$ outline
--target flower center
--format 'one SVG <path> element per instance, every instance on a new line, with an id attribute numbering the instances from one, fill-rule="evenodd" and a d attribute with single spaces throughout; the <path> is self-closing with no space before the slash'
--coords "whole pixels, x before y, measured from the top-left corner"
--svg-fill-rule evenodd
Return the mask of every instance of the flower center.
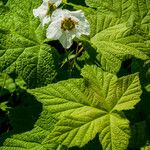
<path id="1" fill-rule="evenodd" d="M 61 24 L 61 28 L 63 31 L 67 31 L 66 30 L 70 31 L 74 29 L 75 29 L 75 27 L 78 23 L 78 22 L 74 20 L 73 21 L 71 17 L 67 18 L 64 18 L 66 19 L 62 20 Z"/>
<path id="2" fill-rule="evenodd" d="M 47 15 L 50 16 L 53 12 L 53 10 L 54 12 L 57 8 L 54 3 L 50 3 L 49 1 L 48 6 Z"/>

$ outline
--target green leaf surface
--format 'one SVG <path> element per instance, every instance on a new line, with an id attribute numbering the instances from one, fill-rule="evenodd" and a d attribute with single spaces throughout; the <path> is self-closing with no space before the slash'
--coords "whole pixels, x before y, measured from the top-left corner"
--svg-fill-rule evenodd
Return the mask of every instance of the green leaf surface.
<path id="1" fill-rule="evenodd" d="M 150 37 L 150 9 L 145 17 L 144 15 L 144 17 L 141 22 L 141 28 L 145 34 L 146 32 Z"/>
<path id="2" fill-rule="evenodd" d="M 1 73 L 0 76 L 0 88 L 1 90 L 5 89 L 9 91 L 11 93 L 15 91 L 16 87 L 16 86 L 12 78 L 8 75 L 4 73 Z M 1 92 L 0 95 L 2 94 Z"/>
<path id="3" fill-rule="evenodd" d="M 42 144 L 42 141 L 49 135 L 52 128 L 55 123 L 55 119 L 53 118 L 51 114 L 46 111 L 43 111 L 43 112 L 36 123 L 35 123 L 34 127 L 31 131 L 23 132 L 25 133 L 16 134 L 9 136 L 8 137 L 5 141 L 4 140 L 3 146 L 0 147 L 0 150 L 35 150 L 65 150 L 65 148 L 64 147 L 60 145 L 55 143 L 49 144 Z"/>
<path id="4" fill-rule="evenodd" d="M 8 108 L 7 103 L 8 102 L 4 102 L 0 103 L 0 109 L 3 111 L 7 111 Z"/>
<path id="5" fill-rule="evenodd" d="M 145 88 L 147 92 L 150 92 L 150 84 L 148 84 Z"/>
<path id="6" fill-rule="evenodd" d="M 149 55 L 150 51 L 149 46 L 150 48 L 149 41 L 149 17 L 150 3 L 148 0 L 142 1 L 144 0 L 109 0 L 111 1 L 105 0 L 104 1 L 100 0 L 96 1 L 92 0 L 86 0 L 86 3 L 91 7 L 97 8 L 95 12 L 87 13 L 87 16 L 90 23 L 91 33 L 91 42 L 96 49 L 97 49 L 98 55 L 97 57 L 103 69 L 116 74 L 119 70 L 123 61 L 132 57 L 135 57 L 143 60 L 150 59 Z"/>
<path id="7" fill-rule="evenodd" d="M 150 150 L 150 146 L 145 146 L 140 149 L 142 150 Z"/>
<path id="8" fill-rule="evenodd" d="M 98 11 L 105 12 L 112 14 L 114 14 L 116 17 L 124 19 L 124 20 L 128 20 L 130 23 L 134 21 L 139 21 L 139 19 L 141 20 L 147 14 L 149 7 L 150 9 L 150 4 L 149 0 L 85 0 L 87 5 L 94 8 L 97 8 Z"/>
<path id="9" fill-rule="evenodd" d="M 35 8 L 39 5 L 41 1 L 33 1 L 29 0 L 25 1 L 13 0 L 9 0 L 3 9 L 3 12 L 0 13 L 0 67 L 0 71 L 10 73 L 14 71 L 26 81 L 29 87 L 35 87 L 45 85 L 52 82 L 56 75 L 56 71 L 58 55 L 55 49 L 44 43 L 45 37 L 45 32 L 40 23 L 39 20 L 34 18 L 33 13 L 33 8 Z"/>
<path id="10" fill-rule="evenodd" d="M 140 59 L 145 60 L 149 59 L 149 56 L 147 56 L 145 51 L 149 51 L 149 45 L 146 43 L 145 42 L 143 37 L 139 35 L 130 35 L 131 29 L 128 27 L 127 27 L 126 23 L 122 23 L 106 29 L 96 34 L 91 40 L 91 41 L 95 47 L 96 45 L 97 51 L 99 54 L 97 57 L 101 64 L 104 69 L 108 71 L 116 73 L 120 69 L 122 61 L 127 59 L 131 57 L 135 57 Z"/>
<path id="11" fill-rule="evenodd" d="M 121 111 L 124 110 L 133 109 L 134 107 L 140 100 L 141 91 L 139 79 L 137 74 L 126 76 L 118 79 L 115 75 L 105 72 L 103 72 L 100 68 L 93 66 L 86 66 L 82 71 L 83 79 L 72 79 L 64 81 L 49 85 L 45 87 L 32 90 L 29 90 L 29 92 L 36 96 L 39 101 L 43 103 L 43 107 L 60 118 L 53 131 L 50 135 L 43 143 L 56 142 L 61 143 L 69 147 L 77 146 L 82 147 L 95 137 L 99 133 L 101 144 L 102 142 L 103 149 L 111 150 L 115 150 L 126 149 L 130 135 L 129 122 Z"/>

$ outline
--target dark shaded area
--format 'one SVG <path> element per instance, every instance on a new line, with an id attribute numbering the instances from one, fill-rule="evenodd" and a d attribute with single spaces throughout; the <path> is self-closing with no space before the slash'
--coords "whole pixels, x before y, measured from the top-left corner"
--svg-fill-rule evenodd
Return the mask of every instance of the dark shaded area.
<path id="1" fill-rule="evenodd" d="M 150 115 L 149 115 L 146 121 L 147 125 L 146 128 L 147 134 L 147 138 L 149 142 L 149 146 L 150 144 Z"/>
<path id="2" fill-rule="evenodd" d="M 150 108 L 149 110 L 150 102 L 150 93 L 145 90 L 145 86 L 149 84 L 150 84 L 150 79 L 148 75 L 147 76 L 147 72 L 150 66 L 149 65 L 145 65 L 143 60 L 142 60 L 134 58 L 130 59 L 123 61 L 121 68 L 117 76 L 120 77 L 136 73 L 139 73 L 139 75 L 142 91 L 141 100 L 135 107 L 135 109 L 124 111 L 127 118 L 130 122 L 131 132 L 131 136 L 129 144 L 129 150 L 140 150 L 141 148 L 142 147 L 146 145 L 147 141 L 150 141 L 150 130 L 149 125 L 147 119 L 150 115 Z"/>
<path id="3" fill-rule="evenodd" d="M 150 76 L 147 75 L 147 72 L 150 66 L 148 65 L 144 65 L 144 62 L 141 60 L 133 59 L 131 65 L 131 73 L 134 74 L 132 73 L 137 73 L 137 72 L 139 73 L 139 77 L 141 85 L 142 93 L 140 102 L 135 106 L 135 109 L 128 111 L 127 115 L 132 125 L 135 122 L 143 121 L 147 119 L 146 118 L 150 115 L 150 108 L 149 110 L 150 102 L 150 92 L 146 91 L 145 86 L 149 84 L 150 84 Z"/>
<path id="4" fill-rule="evenodd" d="M 148 64 L 144 64 L 144 61 L 139 59 L 133 59 L 131 66 L 132 72 L 133 73 L 139 72 L 139 74 L 141 85 L 145 86 L 146 85 L 150 84 L 150 72 L 148 73 L 149 68 L 150 70 L 150 63 Z"/>
<path id="5" fill-rule="evenodd" d="M 63 67 L 58 70 L 57 81 L 66 80 L 70 78 L 80 78 L 81 77 L 80 72 L 80 70 L 77 70 L 79 69 L 74 66 L 73 68 L 70 67 L 69 69 L 69 65 L 71 66 L 71 63 L 69 64 L 65 64 Z"/>
<path id="6" fill-rule="evenodd" d="M 3 133 L 7 132 L 12 129 L 11 124 L 10 126 L 8 115 L 6 111 L 2 111 L 0 108 L 0 135 Z"/>
<path id="7" fill-rule="evenodd" d="M 11 107 L 8 111 L 8 114 L 4 117 L 8 118 L 3 122 L 1 130 L 1 135 L 2 133 L 0 140 L 1 146 L 5 139 L 7 138 L 13 135 L 13 134 L 17 134 L 32 130 L 34 126 L 35 123 L 39 117 L 41 113 L 42 109 L 42 104 L 37 101 L 34 97 L 25 91 L 22 91 L 20 94 L 14 97 L 13 96 L 10 102 L 9 100 L 8 106 Z M 1 115 L 3 113 L 2 111 Z"/>
<path id="8" fill-rule="evenodd" d="M 92 47 L 88 41 L 74 41 L 72 46 L 67 50 L 66 51 L 58 41 L 57 45 L 55 41 L 55 43 L 52 42 L 48 44 L 50 44 L 54 47 L 59 50 L 60 51 L 58 51 L 61 56 L 61 60 L 59 60 L 60 64 L 58 65 L 60 66 L 58 70 L 58 75 L 56 79 L 57 82 L 61 80 L 66 80 L 70 78 L 79 78 L 83 77 L 79 74 L 81 74 L 81 70 L 84 66 L 85 65 L 91 65 L 96 64 L 97 66 L 101 66 L 100 65 L 96 57 L 97 55 L 97 54 L 96 50 Z M 75 55 L 75 57 L 74 58 L 70 58 L 70 55 Z M 67 62 L 63 62 L 66 58 Z"/>
<path id="9" fill-rule="evenodd" d="M 6 4 L 8 0 L 2 0 L 3 4 L 5 5 Z"/>
<path id="10" fill-rule="evenodd" d="M 125 113 L 130 122 L 131 130 L 132 135 L 130 139 L 130 145 L 128 146 L 132 147 L 131 146 L 140 150 L 140 147 L 142 147 L 146 145 L 147 141 L 150 141 L 150 126 L 149 122 L 150 110 L 149 108 L 150 104 L 150 93 L 148 92 L 143 88 L 143 92 L 141 96 L 141 100 L 135 107 L 135 109 L 127 111 Z"/>
<path id="11" fill-rule="evenodd" d="M 142 83 L 143 87 L 142 85 L 142 91 L 143 91 L 141 96 L 141 100 L 135 107 L 135 109 L 126 111 L 124 111 L 127 118 L 130 122 L 131 131 L 131 135 L 129 147 L 132 147 L 128 150 L 133 150 L 135 149 L 140 150 L 140 147 L 142 147 L 146 145 L 148 140 L 149 142 L 150 140 L 150 126 L 149 122 L 150 118 L 149 119 L 150 113 L 150 108 L 149 110 L 150 104 L 150 93 L 145 90 L 144 86 Z M 140 72 L 139 76 L 140 76 L 141 83 L 143 82 L 144 77 L 141 76 L 143 76 L 143 72 Z M 145 80 L 146 82 L 146 77 Z"/>
<path id="12" fill-rule="evenodd" d="M 129 147 L 133 148 L 140 149 L 140 147 L 142 147 L 146 145 L 147 138 L 146 131 L 146 122 L 144 121 L 140 121 L 142 122 L 138 122 L 133 125 L 131 125 L 131 137 L 129 143 Z"/>
<path id="13" fill-rule="evenodd" d="M 81 77 L 80 74 L 80 73 L 79 69 L 75 66 L 75 62 L 77 58 L 81 56 L 83 51 L 77 54 L 77 49 L 80 49 L 82 46 L 83 45 L 79 46 L 77 42 L 74 41 L 72 45 L 69 49 L 65 50 L 62 45 L 61 45 L 59 41 L 51 41 L 47 44 L 49 44 L 56 49 L 57 49 L 60 56 L 59 59 L 59 63 L 58 67 L 59 66 L 57 70 L 57 76 L 55 80 L 55 82 L 61 81 L 62 80 L 66 80 L 70 78 L 77 78 Z M 70 55 L 76 55 L 76 57 L 74 58 L 70 58 Z M 67 60 L 66 61 L 66 62 L 63 61 Z"/>
<path id="14" fill-rule="evenodd" d="M 68 0 L 67 2 L 73 3 L 79 5 L 86 6 L 85 0 Z"/>
<path id="15" fill-rule="evenodd" d="M 65 50 L 61 44 L 58 40 L 54 41 L 51 41 L 46 44 L 48 44 L 55 48 L 58 52 L 60 56 L 58 61 L 59 63 L 58 67 L 57 72 L 58 73 L 56 78 L 54 82 L 57 82 L 62 80 L 66 80 L 70 78 L 80 78 L 81 76 L 81 69 L 87 64 L 91 65 L 96 64 L 97 66 L 101 66 L 100 65 L 96 57 L 97 56 L 97 52 L 96 51 L 91 45 L 88 41 L 74 41 L 72 45 L 69 49 Z M 70 58 L 70 55 L 75 55 L 75 57 L 74 58 Z M 66 62 L 63 61 L 65 60 Z"/>
<path id="16" fill-rule="evenodd" d="M 132 74 L 131 69 L 132 59 L 128 59 L 124 61 L 123 61 L 120 69 L 118 73 L 117 74 L 118 77 L 126 76 L 127 75 Z"/>
<path id="17" fill-rule="evenodd" d="M 58 52 L 60 55 L 64 53 L 65 53 L 65 51 L 63 47 L 59 41 L 53 40 L 55 41 L 49 41 L 47 44 L 51 45 L 53 47 L 57 50 L 58 50 Z"/>
<path id="18" fill-rule="evenodd" d="M 9 90 L 5 89 L 1 87 L 0 88 L 0 102 L 4 102 L 10 95 Z"/>
<path id="19" fill-rule="evenodd" d="M 83 46 L 85 50 L 88 54 L 89 55 L 88 60 L 86 57 L 86 63 L 90 65 L 96 64 L 94 65 L 100 66 L 100 64 L 98 60 L 97 59 L 97 54 L 99 53 L 97 53 L 95 48 L 93 47 L 92 47 L 91 43 L 90 43 L 87 41 L 83 41 Z"/>
<path id="20" fill-rule="evenodd" d="M 9 11 L 9 7 L 5 6 L 5 5 L 7 2 L 7 0 L 2 0 L 4 1 L 0 1 L 0 16 L 2 14 L 3 16 L 3 14 L 8 12 Z M 1 28 L 0 31 L 1 34 L 3 32 Z M 1 36 L 1 35 L 0 34 L 0 36 Z"/>
<path id="21" fill-rule="evenodd" d="M 61 43 L 57 40 L 52 40 L 54 41 L 49 41 L 47 44 L 51 45 L 53 47 L 57 50 L 60 55 L 64 55 L 63 54 L 67 52 L 65 51 L 69 51 L 73 50 L 73 52 L 76 48 L 78 44 L 77 42 L 73 41 L 73 43 L 71 47 L 69 49 L 65 50 Z"/>
<path id="22" fill-rule="evenodd" d="M 10 110 L 9 114 L 10 122 L 13 128 L 13 131 L 17 133 L 28 131 L 32 129 L 33 129 L 33 127 L 38 118 L 39 117 L 42 110 L 42 104 L 37 101 L 33 96 L 28 93 L 25 92 L 20 95 L 21 103 L 21 104 L 13 109 Z"/>

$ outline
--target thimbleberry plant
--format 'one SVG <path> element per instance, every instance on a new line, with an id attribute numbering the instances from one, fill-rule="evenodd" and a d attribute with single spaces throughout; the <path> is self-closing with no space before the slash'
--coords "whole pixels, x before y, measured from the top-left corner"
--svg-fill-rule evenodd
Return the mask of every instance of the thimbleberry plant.
<path id="1" fill-rule="evenodd" d="M 0 3 L 0 150 L 104 150 L 150 150 L 150 0 L 84 0 L 80 1 L 74 0 L 1 0 Z"/>

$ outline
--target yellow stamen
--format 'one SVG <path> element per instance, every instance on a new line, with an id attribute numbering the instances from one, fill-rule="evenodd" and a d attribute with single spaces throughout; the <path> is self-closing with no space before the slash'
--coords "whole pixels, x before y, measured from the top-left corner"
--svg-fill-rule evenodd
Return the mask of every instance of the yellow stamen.
<path id="1" fill-rule="evenodd" d="M 69 18 L 65 18 L 61 23 L 61 29 L 64 31 L 68 30 L 69 31 L 73 30 L 74 28 L 75 30 L 75 26 L 79 23 L 76 21 L 72 20 L 72 19 L 70 16 Z"/>

